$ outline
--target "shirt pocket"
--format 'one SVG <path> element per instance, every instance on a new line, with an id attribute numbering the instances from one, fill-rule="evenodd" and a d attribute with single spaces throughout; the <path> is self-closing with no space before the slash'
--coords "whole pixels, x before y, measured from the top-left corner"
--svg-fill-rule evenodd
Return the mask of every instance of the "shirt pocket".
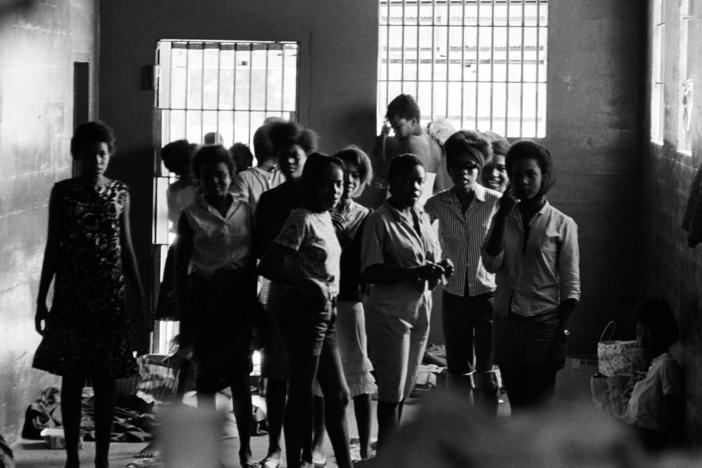
<path id="1" fill-rule="evenodd" d="M 553 268 L 557 267 L 558 258 L 561 239 L 559 234 L 552 230 L 547 229 L 544 237 L 539 244 L 539 252 L 544 261 Z"/>

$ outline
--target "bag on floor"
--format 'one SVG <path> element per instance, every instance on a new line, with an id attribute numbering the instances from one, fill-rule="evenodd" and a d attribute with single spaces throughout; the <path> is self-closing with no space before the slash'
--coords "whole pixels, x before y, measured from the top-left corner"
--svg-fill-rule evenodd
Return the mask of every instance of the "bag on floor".
<path id="1" fill-rule="evenodd" d="M 605 327 L 600 337 L 597 348 L 598 362 L 598 369 L 601 374 L 608 377 L 621 374 L 632 375 L 634 372 L 634 364 L 636 356 L 638 352 L 638 344 L 636 340 L 610 340 L 616 329 L 616 325 L 614 321 L 609 321 Z"/>
<path id="2" fill-rule="evenodd" d="M 22 438 L 33 440 L 39 440 L 43 439 L 41 432 L 43 429 L 57 427 L 62 425 L 62 420 L 60 406 L 60 390 L 56 387 L 49 387 L 42 392 L 39 398 L 26 408 L 25 417 L 22 433 Z"/>

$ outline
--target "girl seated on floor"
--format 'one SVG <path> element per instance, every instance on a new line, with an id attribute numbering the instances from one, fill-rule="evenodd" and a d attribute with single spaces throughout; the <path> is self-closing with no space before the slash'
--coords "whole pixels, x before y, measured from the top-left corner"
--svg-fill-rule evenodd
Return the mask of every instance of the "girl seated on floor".
<path id="1" fill-rule="evenodd" d="M 680 367 L 668 350 L 678 339 L 678 328 L 671 305 L 665 299 L 653 297 L 643 301 L 635 310 L 637 337 L 644 357 L 650 364 L 646 377 L 635 385 L 624 416 L 624 421 L 636 427 L 645 447 L 652 451 L 656 451 L 673 447 L 680 442 L 683 417 L 682 383 Z"/>
<path id="2" fill-rule="evenodd" d="M 198 150 L 193 159 L 193 172 L 198 177 L 202 193 L 183 212 L 178 223 L 178 241 L 176 245 L 176 288 L 181 309 L 181 346 L 191 347 L 195 370 L 198 407 L 207 406 L 214 408 L 216 391 L 225 386 L 230 386 L 240 442 L 239 458 L 242 467 L 252 467 L 250 444 L 250 423 L 252 412 L 249 385 L 249 375 L 252 369 L 252 354 L 251 345 L 256 299 L 256 283 L 255 260 L 252 250 L 252 218 L 250 205 L 228 192 L 236 168 L 230 153 L 222 145 L 207 145 Z"/>

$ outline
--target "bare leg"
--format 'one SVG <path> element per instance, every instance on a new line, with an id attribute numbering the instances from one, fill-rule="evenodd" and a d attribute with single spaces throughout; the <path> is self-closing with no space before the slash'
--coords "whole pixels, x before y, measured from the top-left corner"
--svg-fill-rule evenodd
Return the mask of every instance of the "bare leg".
<path id="1" fill-rule="evenodd" d="M 95 468 L 107 468 L 109 465 L 109 451 L 114 409 L 115 389 L 115 382 L 113 378 L 107 377 L 96 377 L 93 382 L 95 391 L 94 403 L 95 415 L 96 448 L 95 459 Z"/>
<path id="2" fill-rule="evenodd" d="M 312 432 L 313 436 L 312 443 L 312 449 L 311 458 L 314 463 L 322 464 L 325 463 L 325 456 L 323 447 L 325 434 L 325 403 L 323 397 L 315 396 L 314 399 L 314 412 Z"/>
<path id="3" fill-rule="evenodd" d="M 341 359 L 338 350 L 330 346 L 325 342 L 319 361 L 319 368 L 317 374 L 317 379 L 324 394 L 326 428 L 330 439 L 339 468 L 352 468 L 349 445 L 348 428 L 346 418 L 346 408 L 349 398 L 349 392 L 342 369 Z"/>
<path id="4" fill-rule="evenodd" d="M 65 468 L 78 468 L 80 463 L 78 452 L 80 433 L 81 407 L 81 397 L 84 380 L 83 378 L 77 378 L 63 377 L 61 391 L 61 408 L 63 420 L 65 439 L 65 446 L 67 457 Z"/>
<path id="5" fill-rule="evenodd" d="M 353 398 L 354 406 L 354 411 L 359 434 L 360 448 L 360 454 L 362 459 L 366 459 L 369 457 L 370 449 L 371 415 L 371 398 L 370 394 L 361 394 Z"/>
<path id="6" fill-rule="evenodd" d="M 287 389 L 287 380 L 275 379 L 269 379 L 267 383 L 266 392 L 267 418 L 267 426 L 269 434 L 269 447 L 266 459 L 281 459 L 281 454 L 280 439 L 282 430 L 283 418 L 285 412 Z"/>
<path id="7" fill-rule="evenodd" d="M 248 374 L 242 372 L 242 375 L 233 376 L 231 380 L 231 387 L 233 402 L 233 406 L 240 442 L 239 457 L 241 465 L 245 467 L 251 463 L 250 432 L 252 413 L 252 406 L 249 385 Z"/>

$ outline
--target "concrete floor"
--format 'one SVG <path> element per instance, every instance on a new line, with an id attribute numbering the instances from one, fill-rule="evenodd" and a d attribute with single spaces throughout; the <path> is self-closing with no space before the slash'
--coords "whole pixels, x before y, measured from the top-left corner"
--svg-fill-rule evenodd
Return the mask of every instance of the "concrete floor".
<path id="1" fill-rule="evenodd" d="M 28 441 L 22 440 L 13 447 L 17 468 L 63 468 L 65 460 L 65 454 L 63 450 L 48 450 L 44 441 Z M 135 454 L 148 444 L 142 443 L 112 443 L 110 451 L 110 463 L 113 468 L 124 468 L 130 463 L 139 463 L 139 459 L 133 458 Z M 222 440 L 223 465 L 227 468 L 238 468 L 238 451 L 239 445 L 237 437 Z M 261 460 L 266 454 L 268 446 L 268 435 L 252 437 L 251 444 L 254 460 Z M 94 442 L 84 442 L 81 452 L 81 460 L 82 466 L 88 467 L 92 466 L 95 451 Z M 349 405 L 347 412 L 349 427 L 349 432 L 352 439 L 358 436 L 353 411 L 353 406 Z M 327 468 L 336 468 L 330 443 L 327 438 L 325 442 L 325 453 L 328 459 Z M 412 400 L 408 407 L 408 418 L 412 417 L 418 407 L 418 400 Z M 372 434 L 374 439 L 377 432 L 375 418 L 373 418 Z M 373 413 L 375 416 L 375 400 L 373 406 Z"/>
<path id="2" fill-rule="evenodd" d="M 589 376 L 594 369 L 588 365 L 582 365 L 576 360 L 569 360 L 565 368 L 558 375 L 556 391 L 556 398 L 569 401 L 576 401 L 584 398 L 589 399 Z M 65 457 L 63 450 L 48 450 L 44 441 L 21 441 L 13 447 L 17 466 L 21 468 L 63 468 Z M 137 463 L 141 460 L 133 458 L 135 454 L 147 445 L 143 443 L 112 443 L 110 454 L 112 468 L 122 468 L 133 462 Z M 229 438 L 222 441 L 223 464 L 227 468 L 238 468 L 238 438 Z M 253 460 L 260 460 L 265 456 L 268 445 L 268 435 L 252 437 Z M 81 461 L 84 466 L 91 466 L 94 455 L 94 443 L 85 442 L 81 451 Z M 418 392 L 419 397 L 411 399 L 407 404 L 404 414 L 404 421 L 410 420 L 417 412 L 423 392 Z M 352 403 L 347 410 L 350 438 L 358 437 Z M 336 468 L 331 447 L 326 439 L 325 450 L 328 459 L 327 468 Z M 509 404 L 505 395 L 503 395 L 504 402 L 499 406 L 498 415 L 503 417 L 510 415 Z M 375 400 L 373 406 L 373 419 L 372 438 L 375 439 L 377 432 L 375 417 Z"/>

